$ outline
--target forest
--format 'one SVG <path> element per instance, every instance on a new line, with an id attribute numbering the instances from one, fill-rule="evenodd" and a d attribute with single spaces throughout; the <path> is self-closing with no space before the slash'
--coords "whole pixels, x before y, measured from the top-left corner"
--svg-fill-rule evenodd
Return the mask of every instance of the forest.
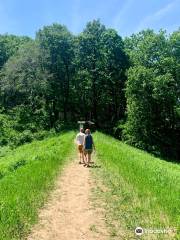
<path id="1" fill-rule="evenodd" d="M 9 146 L 13 148 L 26 142 L 30 142 L 34 139 L 41 139 L 50 131 L 60 132 L 67 128 L 71 129 L 76 125 L 78 120 L 90 120 L 95 122 L 97 129 L 114 136 L 128 144 L 169 160 L 180 161 L 180 37 L 180 28 L 168 35 L 163 29 L 156 33 L 150 29 L 144 30 L 129 37 L 122 38 L 114 29 L 107 28 L 98 19 L 87 23 L 82 33 L 75 35 L 70 32 L 66 26 L 56 23 L 38 30 L 34 39 L 24 36 L 17 36 L 9 34 L 0 35 L 0 146 Z"/>

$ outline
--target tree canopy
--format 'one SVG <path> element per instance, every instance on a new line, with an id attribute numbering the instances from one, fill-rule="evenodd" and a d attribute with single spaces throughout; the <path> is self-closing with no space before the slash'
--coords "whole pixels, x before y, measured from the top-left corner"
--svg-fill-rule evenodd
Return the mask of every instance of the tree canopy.
<path id="1" fill-rule="evenodd" d="M 180 159 L 179 145 L 180 133 L 180 29 L 168 35 L 162 30 L 157 33 L 149 29 L 140 32 L 124 39 L 113 29 L 107 28 L 97 19 L 88 23 L 80 35 L 74 35 L 63 25 L 57 23 L 44 27 L 37 32 L 35 39 L 31 39 L 27 37 L 19 37 L 12 35 L 0 35 L 0 97 L 1 119 L 11 121 L 12 128 L 34 131 L 53 129 L 58 130 L 64 124 L 75 122 L 79 120 L 93 120 L 98 128 L 112 134 L 130 144 L 156 154 L 175 159 Z M 11 120 L 15 121 L 14 127 Z"/>

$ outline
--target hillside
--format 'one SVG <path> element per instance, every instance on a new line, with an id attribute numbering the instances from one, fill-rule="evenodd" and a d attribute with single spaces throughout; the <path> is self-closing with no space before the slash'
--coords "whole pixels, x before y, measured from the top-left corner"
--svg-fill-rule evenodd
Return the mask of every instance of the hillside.
<path id="1" fill-rule="evenodd" d="M 154 157 L 147 153 L 127 145 L 111 137 L 99 132 L 93 134 L 96 147 L 96 154 L 93 154 L 93 162 L 90 169 L 78 164 L 78 159 L 73 142 L 75 132 L 69 132 L 39 141 L 35 141 L 17 148 L 14 150 L 5 152 L 3 157 L 0 158 L 0 171 L 1 175 L 0 184 L 0 202 L 1 206 L 0 211 L 0 234 L 2 240 L 15 240 L 24 239 L 31 233 L 29 239 L 35 239 L 47 240 L 52 239 L 65 240 L 69 240 L 70 236 L 77 240 L 84 239 L 84 235 L 88 236 L 88 240 L 95 239 L 104 240 L 112 239 L 116 240 L 123 239 L 137 239 L 134 232 L 136 227 L 141 227 L 145 230 L 142 239 L 178 239 L 179 205 L 179 196 L 180 166 Z M 165 228 L 166 233 L 151 233 L 155 230 L 164 231 Z"/>
<path id="2" fill-rule="evenodd" d="M 103 179 L 103 184 L 107 191 L 103 191 L 102 182 L 96 192 L 106 203 L 106 207 L 108 218 L 108 224 L 110 225 L 114 235 L 121 237 L 130 235 L 128 239 L 132 239 L 132 230 L 140 226 L 146 229 L 169 229 L 173 230 L 179 228 L 180 214 L 179 202 L 180 184 L 180 166 L 177 164 L 170 163 L 158 158 L 156 158 L 144 151 L 142 151 L 127 145 L 109 136 L 107 136 L 101 133 L 95 133 L 95 140 L 97 147 L 97 159 L 102 168 L 96 170 L 95 175 L 97 179 L 97 183 Z M 157 235 L 157 239 L 167 239 L 171 239 L 169 235 L 167 236 L 163 234 Z M 149 239 L 154 239 L 152 234 Z"/>
<path id="3" fill-rule="evenodd" d="M 54 179 L 61 170 L 71 150 L 72 140 L 74 135 L 73 131 L 59 136 L 53 137 L 40 141 L 34 141 L 33 143 L 24 145 L 15 149 L 15 150 L 8 152 L 6 156 L 0 158 L 0 170 L 1 174 L 0 185 L 0 240 L 24 239 L 24 235 L 30 230 L 30 226 L 37 221 L 37 212 L 39 208 L 43 206 L 45 200 L 54 183 Z"/>

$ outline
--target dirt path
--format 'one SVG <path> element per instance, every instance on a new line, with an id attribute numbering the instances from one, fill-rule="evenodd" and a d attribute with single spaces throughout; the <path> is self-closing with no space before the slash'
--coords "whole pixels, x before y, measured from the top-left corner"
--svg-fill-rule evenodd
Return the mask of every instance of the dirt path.
<path id="1" fill-rule="evenodd" d="M 56 188 L 52 193 L 47 204 L 45 206 L 41 211 L 39 217 L 39 223 L 33 228 L 32 232 L 28 238 L 28 240 L 97 240 L 107 240 L 108 238 L 103 217 L 99 210 L 94 208 L 91 202 L 90 203 L 91 190 L 93 183 L 90 173 L 90 169 L 86 168 L 81 165 L 77 164 L 78 160 L 74 158 L 74 161 L 68 164 L 59 178 L 58 177 Z"/>

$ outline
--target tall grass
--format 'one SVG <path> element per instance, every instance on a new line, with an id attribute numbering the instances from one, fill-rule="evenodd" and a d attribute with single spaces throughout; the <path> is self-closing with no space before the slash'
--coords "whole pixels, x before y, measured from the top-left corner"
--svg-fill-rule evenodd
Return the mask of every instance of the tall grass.
<path id="1" fill-rule="evenodd" d="M 66 161 L 67 157 L 71 150 L 72 142 L 74 134 L 73 131 L 60 136 L 54 137 L 41 141 L 36 141 L 30 144 L 24 145 L 9 153 L 4 157 L 0 158 L 0 168 L 1 172 L 0 189 L 0 240 L 16 240 L 24 239 L 24 237 L 28 232 L 31 225 L 37 221 L 37 211 L 43 204 L 47 196 L 48 191 L 52 188 L 55 176 L 57 175 Z"/>
<path id="2" fill-rule="evenodd" d="M 121 230 L 124 223 L 124 230 L 127 231 L 123 239 L 130 233 L 130 239 L 132 239 L 133 235 L 131 235 L 133 229 L 139 225 L 146 228 L 177 228 L 179 220 L 180 212 L 179 200 L 180 194 L 180 166 L 176 164 L 170 163 L 156 158 L 145 152 L 129 146 L 121 142 L 101 133 L 96 133 L 94 137 L 97 148 L 97 156 L 102 166 L 102 170 L 96 169 L 96 176 L 101 176 L 104 180 L 104 184 L 108 187 L 109 191 L 106 192 L 100 191 L 100 197 L 105 197 L 109 214 L 111 221 L 116 220 L 116 224 Z M 155 235 L 160 238 L 165 239 L 166 235 Z M 152 234 L 150 239 L 156 239 Z M 116 226 L 113 231 L 118 231 Z M 167 235 L 167 239 L 171 239 Z M 118 221 L 120 225 L 117 224 Z"/>

